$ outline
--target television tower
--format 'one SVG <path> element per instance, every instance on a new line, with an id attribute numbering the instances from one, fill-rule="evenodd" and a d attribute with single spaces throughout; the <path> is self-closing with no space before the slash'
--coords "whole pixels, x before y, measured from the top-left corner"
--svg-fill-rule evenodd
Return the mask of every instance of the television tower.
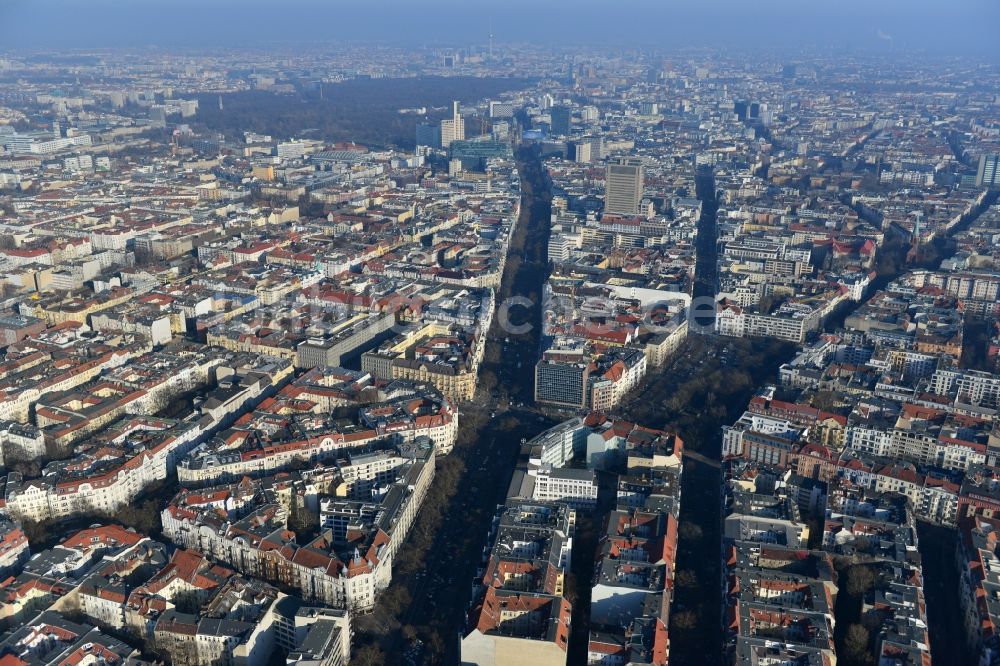
<path id="1" fill-rule="evenodd" d="M 493 50 L 494 36 L 492 24 L 492 18 L 490 18 L 489 23 L 489 62 L 492 67 L 493 61 Z"/>

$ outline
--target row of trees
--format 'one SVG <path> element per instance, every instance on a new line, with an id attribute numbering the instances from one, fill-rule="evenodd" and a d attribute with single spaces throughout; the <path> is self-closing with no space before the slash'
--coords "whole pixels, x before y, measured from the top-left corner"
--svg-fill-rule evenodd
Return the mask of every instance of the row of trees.
<path id="1" fill-rule="evenodd" d="M 877 632 L 882 620 L 876 612 L 862 614 L 861 610 L 864 596 L 875 587 L 877 580 L 875 572 L 871 566 L 846 558 L 837 558 L 834 563 L 839 575 L 839 589 L 835 612 L 839 621 L 835 633 L 838 660 L 849 666 L 873 666 L 875 662 L 872 634 Z"/>
<path id="2" fill-rule="evenodd" d="M 480 531 L 491 517 L 495 508 L 489 498 L 506 478 L 491 471 L 488 479 L 475 469 L 493 444 L 497 447 L 515 446 L 522 436 L 531 436 L 548 425 L 545 419 L 526 427 L 515 412 L 491 415 L 498 403 L 530 397 L 532 364 L 531 357 L 537 346 L 540 309 L 537 305 L 531 310 L 518 312 L 534 325 L 530 336 L 512 336 L 506 352 L 501 341 L 508 337 L 495 319 L 480 371 L 476 400 L 461 404 L 460 428 L 455 450 L 449 457 L 438 459 L 436 475 L 408 539 L 396 557 L 394 570 L 398 577 L 380 599 L 374 615 L 358 619 L 356 636 L 358 648 L 351 663 L 368 664 L 385 663 L 398 656 L 400 640 L 422 639 L 425 663 L 442 663 L 446 650 L 445 639 L 454 637 L 454 611 L 465 602 L 468 588 L 462 586 L 460 572 L 440 572 L 441 577 L 460 573 L 446 585 L 438 584 L 414 601 L 410 592 L 421 589 L 419 582 L 435 546 L 446 538 L 448 553 L 435 563 L 451 562 L 453 566 L 474 561 L 482 546 Z M 544 278 L 550 194 L 544 186 L 536 199 L 530 190 L 538 183 L 544 184 L 545 177 L 536 149 L 534 154 L 519 151 L 519 169 L 526 195 L 505 268 L 498 301 L 520 294 L 538 301 L 538 291 Z M 461 521 L 462 528 L 456 532 L 453 521 Z M 438 606 L 414 608 L 414 603 Z M 521 368 L 514 367 L 518 359 L 523 359 Z"/>
<path id="3" fill-rule="evenodd" d="M 633 399 L 620 410 L 629 420 L 676 433 L 682 437 L 687 450 L 699 452 L 709 459 L 717 459 L 720 452 L 720 427 L 736 419 L 745 407 L 755 387 L 771 378 L 782 361 L 791 357 L 795 347 L 779 341 L 732 339 L 691 335 L 684 343 L 674 359 L 647 380 Z M 674 596 L 675 609 L 670 618 L 671 654 L 678 660 L 710 664 L 718 663 L 722 652 L 719 624 L 718 580 L 721 574 L 718 550 L 721 537 L 718 489 L 721 482 L 719 468 L 692 456 L 685 460 Z"/>
<path id="4" fill-rule="evenodd" d="M 670 367 L 652 378 L 638 391 L 643 397 L 626 405 L 622 410 L 625 416 L 640 423 L 677 432 L 684 439 L 686 447 L 697 450 L 717 438 L 720 426 L 736 417 L 745 405 L 754 387 L 766 379 L 775 366 L 775 360 L 789 357 L 795 347 L 782 341 L 733 339 L 726 342 L 732 362 L 723 364 L 717 356 L 718 350 L 709 347 L 718 343 L 698 335 L 687 339 Z M 688 378 L 678 383 L 677 376 Z"/>

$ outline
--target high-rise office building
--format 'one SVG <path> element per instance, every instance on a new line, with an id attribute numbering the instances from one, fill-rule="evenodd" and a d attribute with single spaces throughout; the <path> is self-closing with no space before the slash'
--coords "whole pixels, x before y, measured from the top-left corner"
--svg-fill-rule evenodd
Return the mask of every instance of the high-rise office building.
<path id="1" fill-rule="evenodd" d="M 589 137 L 585 140 L 589 141 L 591 146 L 590 151 L 590 157 L 592 162 L 596 162 L 604 159 L 608 157 L 605 147 L 603 137 Z"/>
<path id="2" fill-rule="evenodd" d="M 976 179 L 976 186 L 996 187 L 1000 186 L 1000 153 L 983 154 L 980 158 Z"/>
<path id="3" fill-rule="evenodd" d="M 535 402 L 553 404 L 567 407 L 586 408 L 588 400 L 587 388 L 589 377 L 589 359 L 583 357 L 581 353 L 567 352 L 546 352 L 535 368 Z"/>
<path id="4" fill-rule="evenodd" d="M 633 158 L 620 158 L 609 163 L 607 167 L 605 200 L 604 213 L 630 216 L 638 215 L 643 192 L 643 168 L 641 160 Z"/>
<path id="5" fill-rule="evenodd" d="M 433 148 L 441 148 L 441 130 L 440 126 L 428 123 L 418 123 L 416 126 L 416 145 L 421 146 L 427 146 Z"/>
<path id="6" fill-rule="evenodd" d="M 650 102 L 640 102 L 640 114 L 646 116 L 651 115 L 655 115 L 659 114 L 659 104 L 655 102 Z"/>
<path id="7" fill-rule="evenodd" d="M 510 102 L 491 101 L 489 104 L 489 114 L 491 118 L 499 118 L 501 119 L 512 118 L 514 114 L 514 104 Z"/>
<path id="8" fill-rule="evenodd" d="M 154 127 L 161 128 L 166 127 L 167 119 L 167 115 L 165 107 L 158 105 L 150 107 L 149 116 L 151 123 Z"/>
<path id="9" fill-rule="evenodd" d="M 570 131 L 571 117 L 571 111 L 567 106 L 557 105 L 550 108 L 550 129 L 552 135 L 563 136 L 569 135 Z"/>
<path id="10" fill-rule="evenodd" d="M 464 120 L 460 113 L 460 103 L 457 101 L 453 101 L 453 114 L 451 119 L 446 119 L 441 122 L 441 146 L 447 148 L 453 141 L 465 139 L 465 131 Z"/>
<path id="11" fill-rule="evenodd" d="M 736 100 L 733 106 L 733 110 L 738 119 L 742 120 L 746 120 L 749 106 L 749 102 L 745 100 Z"/>

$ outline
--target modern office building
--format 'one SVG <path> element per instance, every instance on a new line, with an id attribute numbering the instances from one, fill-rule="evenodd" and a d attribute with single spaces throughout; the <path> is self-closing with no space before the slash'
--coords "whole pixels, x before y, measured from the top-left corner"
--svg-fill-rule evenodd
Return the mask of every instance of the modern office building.
<path id="1" fill-rule="evenodd" d="M 455 160 L 460 160 L 463 170 L 473 170 L 480 171 L 484 169 L 488 161 L 494 158 L 509 158 L 511 154 L 511 148 L 509 142 L 486 139 L 474 139 L 470 140 L 456 140 L 451 142 L 450 148 L 451 158 Z"/>
<path id="2" fill-rule="evenodd" d="M 589 163 L 592 159 L 592 143 L 589 141 L 584 141 L 582 142 L 576 142 L 572 143 L 570 149 L 572 158 L 575 162 L 584 163 Z"/>
<path id="3" fill-rule="evenodd" d="M 552 135 L 563 136 L 569 135 L 571 123 L 571 111 L 569 107 L 559 105 L 551 107 L 550 114 L 550 132 Z"/>
<path id="4" fill-rule="evenodd" d="M 452 141 L 465 140 L 465 131 L 464 120 L 461 115 L 460 110 L 460 104 L 457 100 L 452 103 L 452 118 L 441 121 L 441 146 L 445 148 L 449 147 Z"/>
<path id="5" fill-rule="evenodd" d="M 499 119 L 505 119 L 512 118 L 514 114 L 514 106 L 512 102 L 507 102 L 491 101 L 489 104 L 489 112 L 490 118 Z"/>
<path id="6" fill-rule="evenodd" d="M 418 123 L 416 126 L 416 136 L 415 138 L 417 146 L 427 146 L 433 148 L 441 148 L 441 126 L 427 123 Z"/>
<path id="7" fill-rule="evenodd" d="M 303 141 L 293 141 L 278 143 L 275 148 L 275 155 L 280 158 L 289 159 L 297 159 L 301 158 L 305 155 L 306 145 Z"/>
<path id="8" fill-rule="evenodd" d="M 604 212 L 608 214 L 635 216 L 639 214 L 639 208 L 643 191 L 643 168 L 641 160 L 633 158 L 621 158 L 608 163 L 607 168 L 605 202 Z"/>
<path id="9" fill-rule="evenodd" d="M 535 401 L 568 407 L 583 408 L 587 406 L 588 398 L 587 390 L 588 386 L 590 359 L 580 353 L 558 352 L 546 352 L 535 367 Z"/>
<path id="10" fill-rule="evenodd" d="M 377 313 L 375 314 L 360 314 L 342 321 L 332 323 L 316 335 L 311 336 L 298 345 L 296 351 L 296 365 L 301 368 L 334 367 L 344 365 L 345 360 L 358 358 L 360 354 L 383 341 L 392 334 L 391 328 L 395 325 L 395 317 L 390 313 Z"/>
<path id="11" fill-rule="evenodd" d="M 302 666 L 344 666 L 349 662 L 351 647 L 351 635 L 350 614 L 348 610 L 310 607 L 302 607 L 291 617 L 286 617 L 281 613 L 275 613 L 275 636 L 279 645 L 288 652 L 287 661 Z M 289 600 L 284 604 L 290 607 L 296 605 L 297 598 L 283 596 L 282 601 Z"/>
<path id="12" fill-rule="evenodd" d="M 538 501 L 553 502 L 561 502 L 575 509 L 594 509 L 597 503 L 598 487 L 596 472 L 588 469 L 563 468 L 545 465 L 538 467 L 532 467 L 523 478 L 522 488 L 528 488 L 528 498 Z"/>
<path id="13" fill-rule="evenodd" d="M 980 186 L 993 187 L 1000 186 L 1000 153 L 993 153 L 991 154 L 985 154 L 980 157 L 976 180 L 976 186 Z"/>

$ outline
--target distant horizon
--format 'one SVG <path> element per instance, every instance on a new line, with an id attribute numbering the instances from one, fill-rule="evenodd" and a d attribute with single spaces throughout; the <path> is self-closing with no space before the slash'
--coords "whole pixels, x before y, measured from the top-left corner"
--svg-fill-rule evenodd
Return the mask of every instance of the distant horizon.
<path id="1" fill-rule="evenodd" d="M 1000 22 L 1000 3 L 993 0 L 958 0 L 946 4 L 927 0 L 854 0 L 808 5 L 792 0 L 764 0 L 751 4 L 734 0 L 667 0 L 579 1 L 535 2 L 510 0 L 502 6 L 470 5 L 454 0 L 428 0 L 418 6 L 403 0 L 384 0 L 358 6 L 312 0 L 289 0 L 279 6 L 259 0 L 199 2 L 191 0 L 5 0 L 0 7 L 0 51 L 114 49 L 153 47 L 168 49 L 243 48 L 358 43 L 455 48 L 487 43 L 491 26 L 497 45 L 529 44 L 558 47 L 660 48 L 670 51 L 695 47 L 779 50 L 814 48 L 823 51 L 845 49 L 877 53 L 916 52 L 984 57 L 991 61 L 1000 61 L 1000 51 L 995 32 Z"/>
<path id="2" fill-rule="evenodd" d="M 0 55 L 5 57 L 79 54 L 126 53 L 151 49 L 163 53 L 183 53 L 200 54 L 245 51 L 267 53 L 272 52 L 285 54 L 292 49 L 298 49 L 305 53 L 337 50 L 337 47 L 358 46 L 412 50 L 470 52 L 485 48 L 489 41 L 469 42 L 430 41 L 419 44 L 404 44 L 392 41 L 373 39 L 339 39 L 334 41 L 278 40 L 262 40 L 251 45 L 221 44 L 173 44 L 153 42 L 128 45 L 82 45 L 57 48 L 49 47 L 22 47 L 7 49 L 0 42 Z M 602 56 L 615 51 L 627 52 L 636 51 L 652 54 L 661 53 L 666 55 L 707 53 L 724 57 L 752 53 L 821 58 L 839 54 L 847 56 L 862 55 L 882 56 L 925 55 L 955 59 L 964 57 L 968 54 L 939 51 L 920 46 L 912 47 L 901 45 L 888 48 L 879 43 L 849 45 L 846 52 L 843 45 L 832 44 L 794 45 L 747 44 L 739 46 L 703 45 L 688 44 L 669 47 L 653 44 L 604 42 L 600 48 L 571 43 L 541 45 L 531 41 L 506 41 L 494 40 L 494 49 L 533 47 L 543 51 L 548 46 L 555 52 L 578 53 L 586 50 Z M 1000 53 L 996 59 L 1000 65 Z"/>

